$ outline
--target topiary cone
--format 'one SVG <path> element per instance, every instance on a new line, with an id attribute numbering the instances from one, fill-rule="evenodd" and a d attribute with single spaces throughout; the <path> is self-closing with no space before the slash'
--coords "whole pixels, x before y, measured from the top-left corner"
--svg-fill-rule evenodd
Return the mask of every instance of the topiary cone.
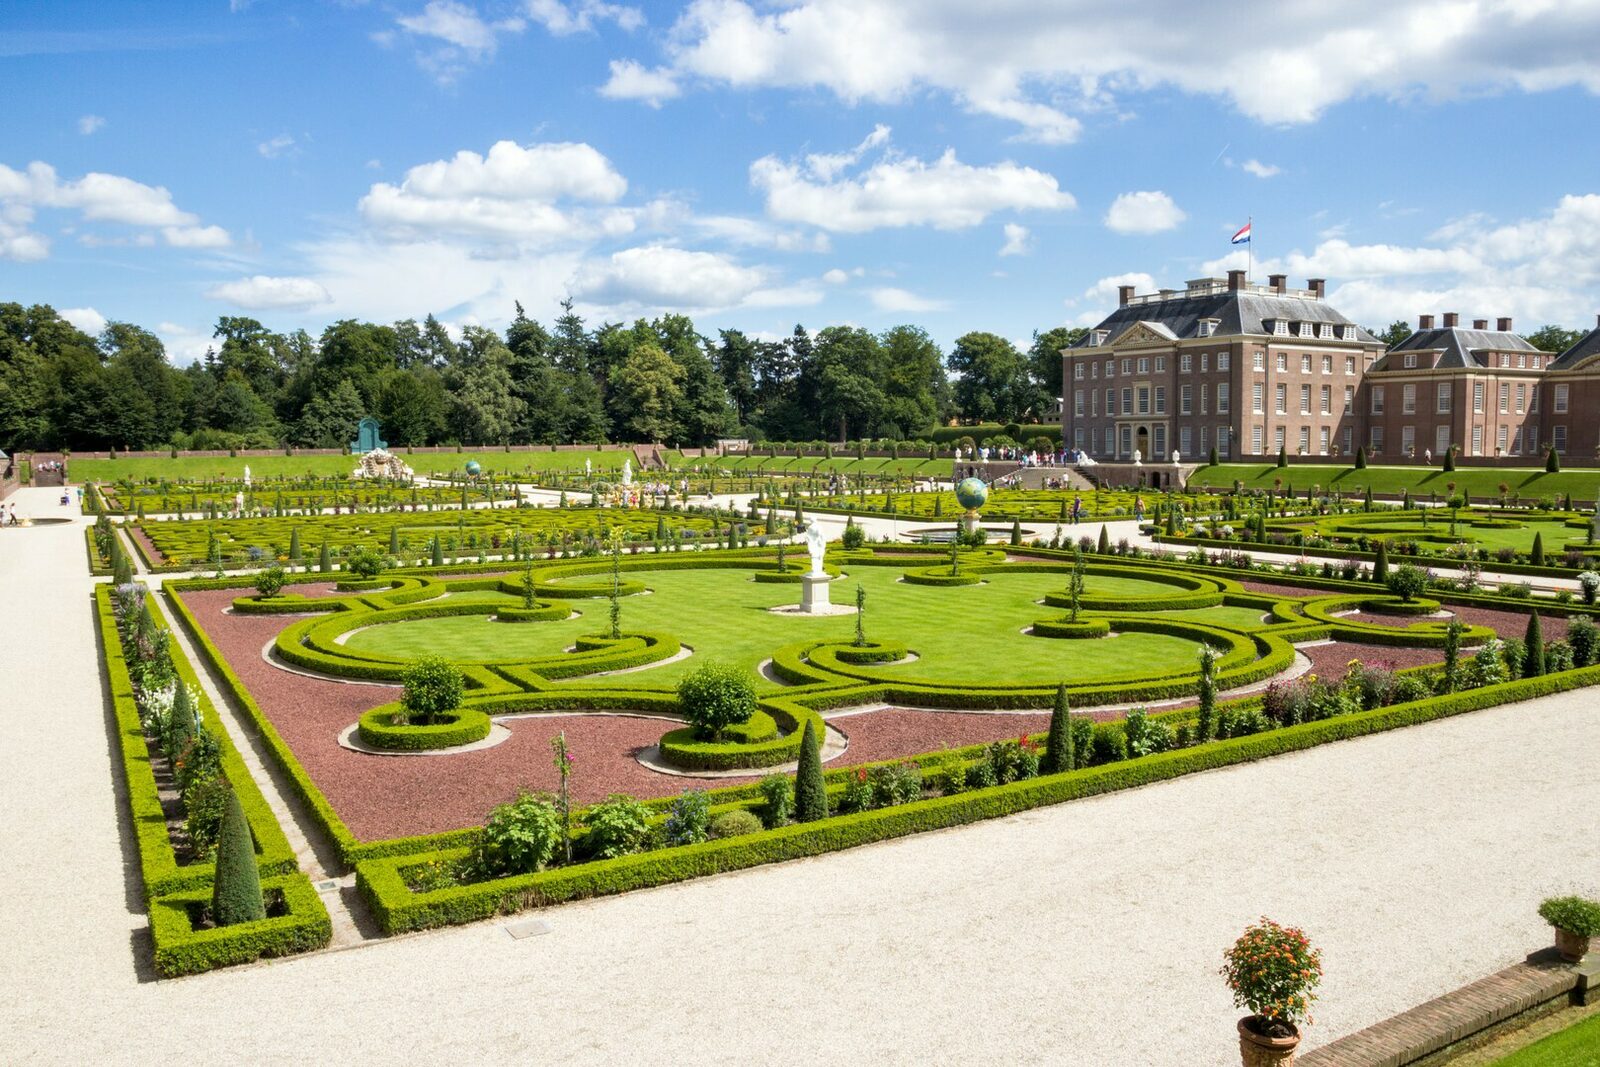
<path id="1" fill-rule="evenodd" d="M 828 803 L 820 760 L 819 745 L 809 718 L 803 730 L 796 778 L 795 797 L 795 817 L 798 822 L 808 822 L 826 818 L 828 814 Z"/>
<path id="2" fill-rule="evenodd" d="M 230 787 L 220 830 L 213 890 L 212 916 L 218 927 L 265 919 L 265 913 L 252 834 L 236 793 Z"/>
<path id="3" fill-rule="evenodd" d="M 1074 769 L 1075 759 L 1067 687 L 1063 682 L 1058 687 L 1047 736 L 1044 758 L 1041 767 L 1041 773 L 1060 773 Z"/>

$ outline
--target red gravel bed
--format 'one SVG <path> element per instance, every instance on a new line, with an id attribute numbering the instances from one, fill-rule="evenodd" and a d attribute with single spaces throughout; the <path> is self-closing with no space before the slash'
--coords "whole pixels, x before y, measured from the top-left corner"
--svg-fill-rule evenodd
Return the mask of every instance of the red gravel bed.
<path id="1" fill-rule="evenodd" d="M 1298 647 L 1298 651 L 1305 655 L 1312 663 L 1312 671 L 1323 680 L 1333 680 L 1344 676 L 1352 659 L 1357 659 L 1370 666 L 1385 666 L 1397 669 L 1443 662 L 1442 650 L 1380 646 L 1341 641 L 1330 643 Z"/>
<path id="2" fill-rule="evenodd" d="M 1309 597 L 1334 595 L 1325 590 L 1245 580 L 1240 580 L 1241 587 L 1247 591 L 1252 593 L 1282 597 Z"/>
<path id="3" fill-rule="evenodd" d="M 850 744 L 839 765 L 849 765 L 887 760 L 949 747 L 956 748 L 1039 732 L 1048 729 L 1050 714 L 1020 712 L 1012 713 L 974 713 L 927 711 L 893 708 L 831 718 L 828 723 L 848 736 Z"/>

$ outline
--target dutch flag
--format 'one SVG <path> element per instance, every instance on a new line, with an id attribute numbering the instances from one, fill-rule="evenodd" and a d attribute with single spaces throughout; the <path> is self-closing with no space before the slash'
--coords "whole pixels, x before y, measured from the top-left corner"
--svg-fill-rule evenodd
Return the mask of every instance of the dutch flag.
<path id="1" fill-rule="evenodd" d="M 1239 229 L 1231 238 L 1230 243 L 1235 245 L 1250 243 L 1251 233 L 1251 223 L 1247 222 L 1245 226 Z"/>

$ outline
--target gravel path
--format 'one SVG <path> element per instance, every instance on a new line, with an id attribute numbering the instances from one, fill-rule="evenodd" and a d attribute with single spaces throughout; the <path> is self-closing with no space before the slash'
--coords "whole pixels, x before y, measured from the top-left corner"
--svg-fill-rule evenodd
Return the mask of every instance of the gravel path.
<path id="1" fill-rule="evenodd" d="M 110 746 L 96 672 L 79 527 L 0 533 L 0 588 L 30 612 L 27 640 L 10 642 L 0 660 L 0 771 L 7 811 L 0 868 L 0 924 L 9 932 L 7 980 L 0 989 L 0 1062 L 169 1064 L 175 1039 L 195 1059 L 280 1064 L 386 1057 L 570 1064 L 787 1063 L 796 1059 L 976 1063 L 1235 1065 L 1232 1006 L 1215 972 L 1223 947 L 1259 913 L 1301 924 L 1324 951 L 1327 974 L 1310 1048 L 1507 965 L 1550 941 L 1533 908 L 1551 891 L 1600 892 L 1600 835 L 1575 799 L 1600 789 L 1600 693 L 1564 695 L 942 833 L 552 910 L 550 935 L 514 941 L 497 921 L 176 981 L 150 982 L 136 871 L 111 776 Z M 18 512 L 58 514 L 48 491 L 21 491 Z M 374 1005 L 402 1006 L 405 1023 L 396 1028 Z M 176 1037 L 151 1028 L 151 1019 L 181 1020 Z M 45 731 L 35 709 L 56 708 Z"/>

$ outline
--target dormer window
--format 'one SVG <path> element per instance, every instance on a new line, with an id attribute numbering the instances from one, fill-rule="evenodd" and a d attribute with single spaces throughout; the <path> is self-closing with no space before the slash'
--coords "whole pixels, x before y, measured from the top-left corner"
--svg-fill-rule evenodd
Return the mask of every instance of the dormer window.
<path id="1" fill-rule="evenodd" d="M 1090 332 L 1089 343 L 1092 346 L 1099 346 L 1104 343 L 1110 331 L 1097 329 Z"/>
<path id="2" fill-rule="evenodd" d="M 1214 335 L 1219 320 L 1213 319 L 1201 319 L 1198 323 L 1198 337 L 1209 337 Z"/>
<path id="3" fill-rule="evenodd" d="M 1300 322 L 1298 334 L 1301 338 L 1310 338 L 1314 337 L 1313 324 L 1308 322 Z"/>
<path id="4" fill-rule="evenodd" d="M 1347 324 L 1342 327 L 1342 338 L 1346 341 L 1353 341 L 1357 340 L 1357 327 L 1352 324 Z"/>
<path id="5" fill-rule="evenodd" d="M 1278 319 L 1273 321 L 1273 334 L 1280 336 L 1289 336 L 1289 324 L 1287 320 Z"/>
<path id="6" fill-rule="evenodd" d="M 1414 369 L 1417 365 L 1417 356 L 1414 354 L 1407 353 L 1404 358 L 1404 367 L 1407 369 Z"/>
<path id="7" fill-rule="evenodd" d="M 1334 336 L 1332 324 L 1323 323 L 1319 329 L 1319 337 L 1322 339 L 1333 339 Z"/>

